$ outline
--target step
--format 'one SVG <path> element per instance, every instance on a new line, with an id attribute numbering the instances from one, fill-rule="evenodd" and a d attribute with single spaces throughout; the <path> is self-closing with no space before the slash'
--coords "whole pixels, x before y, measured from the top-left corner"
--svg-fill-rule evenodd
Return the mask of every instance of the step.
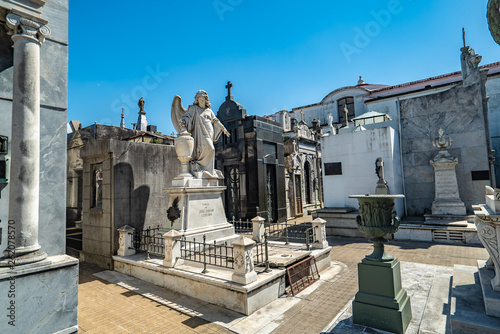
<path id="1" fill-rule="evenodd" d="M 450 333 L 451 331 L 449 319 L 450 309 L 450 289 L 452 277 L 450 274 L 442 273 L 444 274 L 438 274 L 434 279 L 430 290 L 420 326 L 419 332 L 423 334 L 435 334 Z"/>
<path id="2" fill-rule="evenodd" d="M 491 334 L 500 332 L 500 318 L 492 317 L 486 315 L 479 278 L 478 268 L 473 266 L 454 265 L 450 316 L 451 327 L 453 334 L 469 334 L 474 333 Z"/>

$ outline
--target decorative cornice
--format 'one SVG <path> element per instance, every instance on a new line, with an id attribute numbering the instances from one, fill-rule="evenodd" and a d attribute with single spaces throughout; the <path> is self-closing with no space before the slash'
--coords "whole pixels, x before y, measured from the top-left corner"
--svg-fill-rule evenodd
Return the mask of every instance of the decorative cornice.
<path id="1" fill-rule="evenodd" d="M 7 26 L 11 29 L 14 36 L 22 36 L 30 38 L 37 40 L 40 44 L 44 42 L 46 36 L 50 35 L 50 29 L 46 26 L 33 20 L 29 19 L 13 13 L 9 13 L 6 17 L 6 22 Z"/>
<path id="2" fill-rule="evenodd" d="M 44 0 L 3 0 L 2 7 L 10 11 L 16 12 L 22 16 L 33 16 L 39 18 L 41 18 L 43 8 L 47 2 Z"/>

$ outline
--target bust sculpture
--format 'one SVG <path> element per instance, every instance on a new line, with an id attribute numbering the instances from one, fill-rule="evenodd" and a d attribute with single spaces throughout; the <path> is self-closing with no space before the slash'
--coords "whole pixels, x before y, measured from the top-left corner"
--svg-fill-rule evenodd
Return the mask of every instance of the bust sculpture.
<path id="1" fill-rule="evenodd" d="M 215 156 L 215 149 L 214 144 L 223 133 L 229 137 L 229 133 L 212 111 L 208 95 L 203 89 L 196 93 L 194 103 L 189 106 L 187 110 L 182 106 L 182 101 L 179 95 L 175 96 L 172 104 L 171 115 L 173 124 L 179 136 L 191 136 L 194 140 L 194 148 L 191 157 L 191 172 L 195 174 L 198 178 L 223 178 L 222 173 L 214 168 Z"/>
<path id="2" fill-rule="evenodd" d="M 434 147 L 436 147 L 440 149 L 442 151 L 446 150 L 452 143 L 452 139 L 449 137 L 444 137 L 444 131 L 441 127 L 438 131 L 438 138 L 435 138 L 433 142 Z"/>

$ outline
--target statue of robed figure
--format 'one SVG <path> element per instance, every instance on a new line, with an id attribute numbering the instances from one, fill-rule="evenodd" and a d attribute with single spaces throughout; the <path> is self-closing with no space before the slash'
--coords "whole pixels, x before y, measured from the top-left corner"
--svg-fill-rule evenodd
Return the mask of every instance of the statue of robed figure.
<path id="1" fill-rule="evenodd" d="M 222 133 L 229 136 L 229 133 L 224 126 L 211 110 L 211 106 L 208 95 L 204 90 L 199 90 L 196 94 L 194 103 L 189 106 L 187 110 L 182 106 L 182 101 L 180 96 L 176 95 L 172 103 L 171 116 L 173 124 L 179 136 L 187 136 L 190 134 L 194 140 L 194 148 L 190 158 L 191 166 L 191 172 L 198 178 L 216 178 L 223 179 L 222 173 L 214 168 L 215 158 L 215 149 L 214 144 L 219 138 Z"/>

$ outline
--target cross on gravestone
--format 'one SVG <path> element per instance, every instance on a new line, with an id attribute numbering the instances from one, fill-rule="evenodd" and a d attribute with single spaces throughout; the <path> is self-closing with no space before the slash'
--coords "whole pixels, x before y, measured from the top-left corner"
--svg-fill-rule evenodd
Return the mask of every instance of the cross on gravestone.
<path id="1" fill-rule="evenodd" d="M 228 89 L 228 97 L 227 95 L 226 99 L 229 100 L 232 98 L 231 93 L 231 89 L 233 86 L 233 84 L 229 81 L 228 81 L 226 86 L 224 87 Z"/>

